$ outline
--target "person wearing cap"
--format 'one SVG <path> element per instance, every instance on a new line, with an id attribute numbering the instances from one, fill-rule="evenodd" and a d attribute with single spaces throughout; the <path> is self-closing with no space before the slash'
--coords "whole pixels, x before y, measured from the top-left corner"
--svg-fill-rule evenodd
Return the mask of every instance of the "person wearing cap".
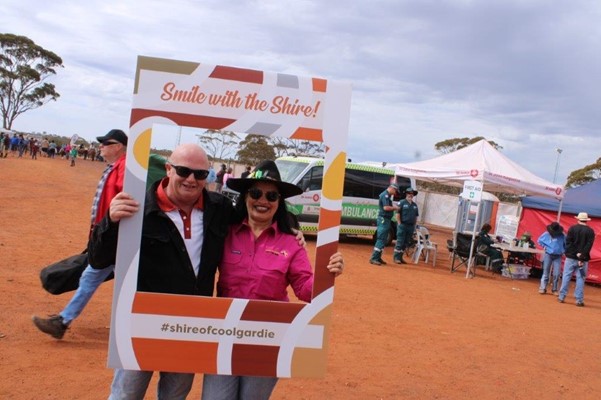
<path id="1" fill-rule="evenodd" d="M 123 189 L 123 184 L 127 143 L 127 135 L 119 129 L 113 129 L 103 136 L 96 138 L 100 144 L 100 153 L 108 164 L 97 186 L 92 205 L 90 235 L 95 225 L 104 217 L 108 210 L 112 198 Z M 31 320 L 39 330 L 57 339 L 62 339 L 73 320 L 79 316 L 94 294 L 97 289 L 109 276 L 115 270 L 113 265 L 101 270 L 95 269 L 88 265 L 84 270 L 80 278 L 78 288 L 63 310 L 58 313 L 47 318 L 42 318 L 34 315 Z"/>
<path id="2" fill-rule="evenodd" d="M 590 254 L 595 238 L 595 231 L 586 224 L 591 220 L 586 212 L 581 212 L 575 217 L 578 221 L 576 224 L 570 227 L 567 233 L 565 243 L 565 257 L 562 280 L 558 301 L 563 304 L 568 293 L 568 288 L 573 274 L 575 273 L 576 277 L 576 283 L 574 295 L 576 299 L 576 305 L 580 307 L 584 307 L 584 286 L 590 258 Z"/>
<path id="3" fill-rule="evenodd" d="M 419 214 L 417 205 L 413 200 L 418 193 L 417 191 L 410 187 L 405 190 L 406 195 L 404 199 L 399 202 L 398 210 L 396 215 L 397 223 L 397 238 L 394 251 L 394 262 L 398 264 L 407 264 L 403 258 L 403 254 L 405 251 L 407 246 L 412 239 L 415 231 L 415 227 Z"/>
<path id="4" fill-rule="evenodd" d="M 369 261 L 372 265 L 385 265 L 386 263 L 382 258 L 382 254 L 388 240 L 388 235 L 390 231 L 392 222 L 391 219 L 393 217 L 394 211 L 398 210 L 398 206 L 393 204 L 394 195 L 399 191 L 399 186 L 391 182 L 388 187 L 379 195 L 379 209 L 377 219 L 377 223 L 376 240 L 372 254 Z"/>
<path id="5" fill-rule="evenodd" d="M 543 270 L 539 288 L 539 294 L 546 294 L 551 272 L 551 266 L 553 275 L 552 286 L 552 294 L 557 295 L 559 287 L 559 279 L 562 256 L 565 250 L 565 237 L 562 226 L 556 221 L 546 226 L 546 231 L 538 238 L 537 242 L 545 250 L 542 266 Z"/>
<path id="6" fill-rule="evenodd" d="M 289 302 L 287 289 L 289 285 L 298 299 L 307 302 L 311 300 L 313 284 L 313 272 L 306 248 L 298 246 L 294 231 L 296 221 L 291 219 L 286 207 L 285 199 L 302 193 L 302 189 L 295 185 L 282 181 L 276 163 L 270 160 L 265 160 L 258 164 L 254 171 L 246 178 L 230 178 L 227 182 L 228 187 L 240 193 L 236 205 L 237 214 L 243 218 L 241 222 L 230 225 L 224 246 L 223 257 L 219 266 L 219 279 L 217 283 L 217 296 L 221 297 Z M 204 374 L 202 400 L 222 399 L 235 400 L 251 399 L 256 400 L 268 400 L 279 378 L 276 377 L 214 375 Z M 320 266 L 316 268 L 326 268 L 336 276 L 342 272 L 343 262 L 341 253 L 335 253 L 327 266 Z"/>

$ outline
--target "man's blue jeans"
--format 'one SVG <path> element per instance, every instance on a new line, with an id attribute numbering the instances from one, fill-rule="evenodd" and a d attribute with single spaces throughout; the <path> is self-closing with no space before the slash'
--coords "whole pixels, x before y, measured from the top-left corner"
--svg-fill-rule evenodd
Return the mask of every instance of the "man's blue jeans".
<path id="1" fill-rule="evenodd" d="M 133 370 L 115 369 L 109 400 L 143 400 L 150 381 L 153 375 L 153 371 L 141 371 Z M 185 400 L 191 389 L 194 378 L 194 374 L 190 373 L 183 373 L 161 372 L 157 386 L 157 400 Z"/>
<path id="2" fill-rule="evenodd" d="M 201 400 L 222 400 L 239 399 L 268 400 L 278 380 L 278 377 L 233 376 L 205 374 L 203 380 L 203 388 Z"/>
<path id="3" fill-rule="evenodd" d="M 569 258 L 566 258 L 564 265 L 561 288 L 559 295 L 559 300 L 564 300 L 568 292 L 568 287 L 570 283 L 572 275 L 575 271 L 576 279 L 576 285 L 574 295 L 577 302 L 583 302 L 585 278 L 586 278 L 588 269 L 588 262 L 584 262 L 580 269 L 578 265 L 578 260 Z"/>
<path id="4" fill-rule="evenodd" d="M 59 314 L 63 319 L 63 323 L 67 325 L 73 320 L 79 316 L 97 289 L 114 270 L 114 266 L 110 266 L 103 269 L 95 269 L 90 265 L 88 265 L 82 274 L 79 281 L 79 286 L 75 293 L 67 305 Z"/>
<path id="5" fill-rule="evenodd" d="M 561 262 L 562 254 L 556 255 L 545 253 L 543 259 L 543 271 L 542 275 L 539 290 L 546 290 L 550 278 L 551 268 L 552 267 L 553 280 L 552 281 L 552 292 L 557 292 L 559 288 L 559 277 Z"/>

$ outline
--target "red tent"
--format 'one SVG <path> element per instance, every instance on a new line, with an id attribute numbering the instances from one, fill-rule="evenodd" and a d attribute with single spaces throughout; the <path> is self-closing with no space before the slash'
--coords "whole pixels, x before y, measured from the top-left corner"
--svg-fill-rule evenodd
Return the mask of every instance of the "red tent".
<path id="1" fill-rule="evenodd" d="M 527 230 L 531 232 L 533 240 L 536 242 L 539 236 L 546 231 L 546 226 L 552 222 L 557 220 L 557 211 L 542 210 L 533 208 L 528 208 L 524 207 L 518 227 L 518 236 Z M 601 231 L 601 218 L 592 216 L 588 224 L 596 232 L 596 237 L 591 254 L 591 260 L 589 263 L 587 282 L 601 283 L 601 237 L 598 236 Z M 566 233 L 569 227 L 577 223 L 574 214 L 566 214 L 562 212 L 559 223 L 564 227 Z"/>

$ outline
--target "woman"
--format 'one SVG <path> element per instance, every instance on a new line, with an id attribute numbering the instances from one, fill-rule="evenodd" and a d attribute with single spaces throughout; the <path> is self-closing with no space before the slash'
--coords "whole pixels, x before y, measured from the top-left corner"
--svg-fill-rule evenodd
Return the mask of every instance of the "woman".
<path id="1" fill-rule="evenodd" d="M 546 294 L 547 290 L 546 289 L 549 282 L 551 267 L 553 268 L 552 294 L 557 295 L 559 288 L 560 269 L 562 256 L 565 251 L 565 237 L 562 226 L 557 222 L 553 222 L 546 227 L 546 231 L 538 239 L 538 243 L 545 251 L 543 259 L 543 271 L 540 284 L 539 291 L 540 294 Z"/>
<path id="2" fill-rule="evenodd" d="M 485 223 L 482 227 L 480 232 L 478 236 L 478 248 L 481 246 L 485 246 L 484 251 L 478 250 L 486 254 L 490 257 L 492 270 L 500 273 L 502 269 L 503 261 L 503 257 L 501 251 L 491 246 L 494 242 L 489 233 L 492 228 L 490 224 Z"/>
<path id="3" fill-rule="evenodd" d="M 229 167 L 223 177 L 223 187 L 229 187 L 227 183 L 230 179 L 234 178 L 233 169 L 230 167 Z"/>
<path id="4" fill-rule="evenodd" d="M 219 267 L 219 280 L 217 284 L 217 296 L 224 297 L 281 301 L 289 301 L 286 290 L 289 284 L 300 301 L 311 301 L 313 274 L 306 248 L 299 246 L 293 230 L 295 224 L 286 209 L 285 198 L 301 194 L 302 190 L 296 186 L 282 181 L 276 165 L 273 161 L 264 161 L 246 178 L 230 178 L 227 186 L 240 193 L 236 206 L 238 213 L 243 218 L 242 222 L 231 226 L 225 242 L 222 262 Z M 204 374 L 202 399 L 210 400 L 221 399 L 268 399 L 277 383 L 277 377 L 230 376 Z M 331 257 L 327 269 L 337 276 L 343 271 L 343 259 L 339 252 Z"/>

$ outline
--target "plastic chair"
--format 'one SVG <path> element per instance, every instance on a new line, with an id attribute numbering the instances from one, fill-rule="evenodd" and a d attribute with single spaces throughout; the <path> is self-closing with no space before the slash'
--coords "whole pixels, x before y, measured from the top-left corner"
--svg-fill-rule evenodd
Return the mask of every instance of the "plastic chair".
<path id="1" fill-rule="evenodd" d="M 435 266 L 437 253 L 437 244 L 431 241 L 429 231 L 426 227 L 422 226 L 418 226 L 415 231 L 417 239 L 416 248 L 413 258 L 414 263 L 417 264 L 422 253 L 425 255 L 425 262 L 428 263 L 429 257 L 431 252 L 433 252 L 433 266 Z"/>

